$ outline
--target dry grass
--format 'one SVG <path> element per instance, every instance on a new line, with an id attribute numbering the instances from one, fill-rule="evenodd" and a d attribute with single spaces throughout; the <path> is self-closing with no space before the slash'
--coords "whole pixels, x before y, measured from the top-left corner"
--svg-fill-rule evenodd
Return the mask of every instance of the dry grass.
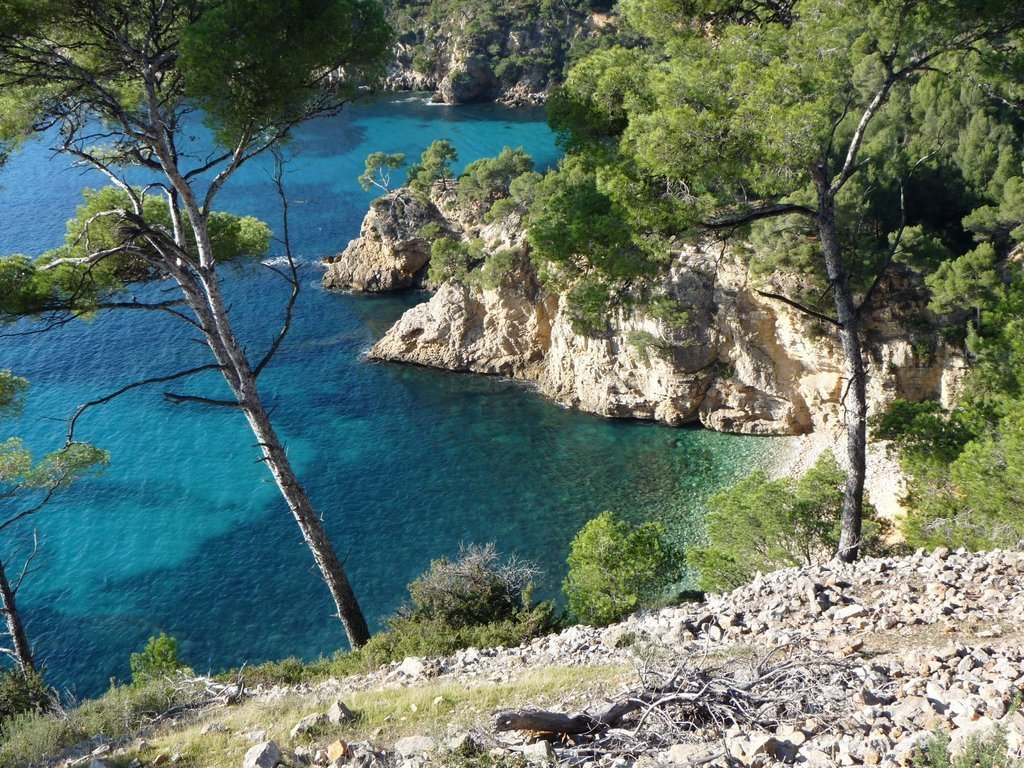
<path id="1" fill-rule="evenodd" d="M 250 734 L 265 732 L 266 738 L 275 740 L 285 753 L 296 746 L 322 747 L 339 738 L 352 742 L 368 741 L 377 746 L 389 746 L 402 736 L 426 734 L 441 742 L 455 733 L 478 730 L 487 725 L 492 711 L 507 707 L 565 708 L 591 701 L 636 678 L 635 669 L 620 666 L 581 668 L 556 667 L 526 670 L 509 682 L 439 679 L 411 687 L 356 692 L 338 695 L 325 690 L 310 694 L 287 693 L 279 696 L 259 696 L 234 707 L 209 710 L 196 717 L 167 726 L 118 759 L 118 765 L 127 765 L 137 757 L 146 765 L 162 754 L 180 757 L 176 765 L 185 768 L 236 768 L 255 740 Z M 337 697 L 344 701 L 357 717 L 349 724 L 325 726 L 292 742 L 289 736 L 291 728 L 304 716 L 324 711 Z"/>

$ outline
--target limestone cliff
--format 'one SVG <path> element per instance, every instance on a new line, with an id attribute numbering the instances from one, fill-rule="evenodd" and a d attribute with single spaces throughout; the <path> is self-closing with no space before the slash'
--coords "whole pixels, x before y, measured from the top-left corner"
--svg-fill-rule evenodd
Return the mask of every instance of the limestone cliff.
<path id="1" fill-rule="evenodd" d="M 325 287 L 373 292 L 423 286 L 425 280 L 427 263 L 430 257 L 430 242 L 431 224 L 439 232 L 446 231 L 447 223 L 433 202 L 419 199 L 405 187 L 374 200 L 361 226 L 359 237 L 349 243 L 344 252 L 326 259 Z"/>
<path id="2" fill-rule="evenodd" d="M 429 3 L 410 3 L 403 0 L 390 0 L 386 5 L 390 20 L 399 36 L 395 56 L 389 69 L 387 83 L 391 90 L 434 90 L 433 100 L 440 103 L 457 104 L 484 101 L 497 101 L 516 106 L 542 103 L 552 87 L 560 81 L 570 46 L 577 40 L 606 32 L 614 27 L 612 17 L 590 10 L 587 3 L 567 3 L 545 7 L 523 2 L 499 3 L 488 0 L 452 5 L 435 0 Z"/>
<path id="3" fill-rule="evenodd" d="M 837 430 L 841 425 L 842 361 L 837 341 L 814 320 L 754 290 L 744 265 L 698 248 L 679 251 L 660 289 L 688 311 L 687 322 L 659 319 L 642 309 L 620 310 L 602 335 L 586 335 L 575 331 L 567 301 L 543 288 L 523 249 L 505 279 L 496 289 L 446 282 L 429 301 L 408 311 L 369 352 L 372 359 L 400 361 L 454 370 L 504 375 L 537 383 L 541 392 L 559 403 L 607 416 L 652 419 L 673 425 L 697 422 L 716 430 L 752 434 L 794 434 Z M 872 410 L 895 398 L 950 400 L 966 364 L 959 353 L 938 340 L 925 347 L 903 324 L 906 318 L 922 316 L 927 299 L 920 284 L 911 273 L 896 272 L 885 284 L 866 327 Z"/>
<path id="4" fill-rule="evenodd" d="M 740 257 L 694 246 L 678 250 L 660 283 L 649 287 L 652 300 L 616 310 L 603 330 L 582 332 L 566 299 L 543 286 L 530 259 L 521 223 L 515 214 L 488 225 L 457 203 L 453 190 L 438 188 L 429 202 L 418 201 L 403 189 L 377 200 L 364 221 L 361 236 L 328 266 L 325 285 L 375 291 L 423 285 L 432 239 L 441 236 L 483 241 L 485 253 L 504 253 L 507 263 L 499 280 L 486 285 L 472 273 L 466 280 L 444 282 L 429 301 L 409 310 L 368 353 L 372 359 L 406 362 L 452 370 L 501 375 L 536 383 L 541 393 L 564 405 L 607 416 L 656 420 L 673 426 L 699 422 L 715 430 L 750 434 L 793 435 L 813 432 L 838 433 L 842 425 L 841 402 L 844 384 L 841 351 L 830 327 L 773 298 L 760 294 Z M 915 273 L 895 266 L 877 292 L 864 326 L 869 375 L 869 407 L 874 411 L 895 398 L 952 400 L 966 365 L 961 353 L 934 335 L 919 331 L 911 323 L 928 317 L 926 290 Z"/>

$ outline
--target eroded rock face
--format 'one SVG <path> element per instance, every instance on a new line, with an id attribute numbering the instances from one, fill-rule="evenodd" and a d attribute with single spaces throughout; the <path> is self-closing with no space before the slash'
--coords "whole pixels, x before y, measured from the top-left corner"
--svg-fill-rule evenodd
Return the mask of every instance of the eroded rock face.
<path id="1" fill-rule="evenodd" d="M 545 102 L 550 91 L 559 82 L 572 41 L 608 33 L 618 23 L 610 14 L 586 13 L 565 6 L 561 18 L 545 20 L 515 8 L 494 7 L 494 12 L 481 19 L 477 8 L 458 4 L 447 18 L 437 19 L 418 16 L 415 10 L 392 19 L 400 38 L 386 79 L 390 90 L 434 90 L 432 101 L 450 104 L 496 101 L 512 106 L 536 105 Z"/>
<path id="2" fill-rule="evenodd" d="M 754 434 L 802 434 L 817 430 L 833 431 L 842 425 L 841 400 L 844 384 L 841 349 L 833 335 L 799 312 L 752 289 L 744 266 L 694 248 L 679 253 L 662 288 L 688 316 L 661 320 L 637 310 L 619 312 L 603 333 L 588 335 L 576 331 L 567 301 L 541 287 L 524 251 L 503 284 L 491 290 L 451 283 L 444 284 L 431 300 L 408 311 L 372 349 L 369 357 L 449 369 L 504 375 L 536 382 L 543 394 L 563 404 L 610 417 L 653 419 L 672 425 L 698 422 L 720 431 Z M 869 406 L 873 411 L 897 397 L 951 399 L 966 367 L 958 352 L 935 340 L 926 352 L 900 323 L 925 311 L 926 297 L 918 280 L 898 272 L 882 286 L 875 304 L 884 309 L 871 314 L 865 325 L 869 380 Z"/>
<path id="3" fill-rule="evenodd" d="M 362 224 L 359 237 L 351 241 L 343 253 L 325 259 L 327 269 L 323 280 L 325 287 L 374 292 L 390 291 L 423 285 L 430 256 L 431 238 L 425 235 L 425 228 L 433 225 L 443 230 L 448 226 L 434 203 L 414 196 L 406 187 L 391 192 L 373 201 L 370 209 Z"/>

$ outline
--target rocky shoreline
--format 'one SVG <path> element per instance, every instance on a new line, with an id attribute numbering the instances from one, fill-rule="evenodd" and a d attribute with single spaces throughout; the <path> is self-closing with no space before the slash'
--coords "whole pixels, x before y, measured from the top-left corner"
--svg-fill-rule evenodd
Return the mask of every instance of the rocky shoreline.
<path id="1" fill-rule="evenodd" d="M 436 289 L 430 300 L 411 309 L 371 347 L 369 359 L 510 377 L 535 385 L 542 395 L 566 406 L 610 417 L 653 420 L 674 426 L 696 423 L 715 430 L 751 434 L 800 436 L 780 451 L 778 474 L 800 474 L 827 448 L 842 462 L 842 356 L 833 337 L 800 312 L 761 294 L 742 259 L 717 247 L 681 247 L 663 278 L 647 287 L 650 302 L 614 311 L 604 331 L 588 334 L 577 331 L 569 302 L 542 283 L 530 258 L 521 218 L 514 215 L 490 224 L 459 204 L 451 188 L 437 187 L 429 200 L 420 200 L 403 188 L 374 201 L 358 236 L 342 253 L 328 259 L 324 281 L 326 287 L 373 292 L 429 287 Z M 870 412 L 877 412 L 894 399 L 936 399 L 947 404 L 955 397 L 967 366 L 961 351 L 908 325 L 908 318 L 927 317 L 927 294 L 920 279 L 907 270 L 893 269 L 865 323 Z M 427 287 L 431 243 L 440 237 L 483 242 L 488 253 L 513 253 L 511 266 L 498 286 L 487 287 L 462 280 Z M 869 460 L 868 492 L 873 503 L 888 517 L 896 517 L 903 492 L 902 474 L 883 446 L 873 446 Z M 679 311 L 657 311 L 659 302 Z"/>

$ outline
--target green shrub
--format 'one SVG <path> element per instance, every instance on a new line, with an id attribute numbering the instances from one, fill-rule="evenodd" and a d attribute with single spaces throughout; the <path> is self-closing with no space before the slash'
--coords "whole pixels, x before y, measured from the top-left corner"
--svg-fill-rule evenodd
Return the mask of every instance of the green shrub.
<path id="1" fill-rule="evenodd" d="M 661 339 L 646 331 L 630 331 L 627 336 L 627 340 L 630 346 L 636 353 L 638 358 L 646 364 L 650 363 L 652 354 L 656 357 L 664 360 L 672 357 L 672 345 L 665 340 Z"/>
<path id="2" fill-rule="evenodd" d="M 130 658 L 130 665 L 133 685 L 144 685 L 153 680 L 172 676 L 180 670 L 184 669 L 185 665 L 178 658 L 178 641 L 162 632 L 159 636 L 150 637 L 142 653 L 133 653 Z"/>
<path id="3" fill-rule="evenodd" d="M 951 752 L 949 735 L 944 731 L 936 731 L 928 741 L 915 752 L 913 762 L 914 768 L 1020 768 L 1024 763 L 1008 756 L 1008 747 L 1004 732 L 997 727 L 986 733 L 969 736 L 962 752 L 954 757 Z"/>
<path id="4" fill-rule="evenodd" d="M 575 333 L 586 336 L 598 336 L 607 330 L 609 314 L 612 306 L 611 294 L 607 285 L 598 278 L 590 277 L 581 280 L 571 288 L 566 297 L 569 311 L 571 327 Z"/>
<path id="5" fill-rule="evenodd" d="M 423 153 L 419 162 L 411 166 L 408 173 L 408 186 L 419 198 L 428 198 L 431 189 L 436 182 L 452 178 L 452 163 L 457 162 L 457 153 L 453 145 L 447 139 L 438 139 L 433 142 Z"/>
<path id="6" fill-rule="evenodd" d="M 649 301 L 647 305 L 647 311 L 652 317 L 662 320 L 671 328 L 681 329 L 690 323 L 690 312 L 671 296 L 662 296 Z"/>
<path id="7" fill-rule="evenodd" d="M 434 241 L 431 246 L 431 256 L 428 269 L 428 281 L 437 286 L 448 280 L 464 281 L 469 272 L 484 260 L 482 244 L 479 240 L 470 244 L 450 238 L 443 237 Z"/>
<path id="8" fill-rule="evenodd" d="M 135 735 L 158 715 L 173 709 L 195 706 L 203 697 L 202 686 L 179 684 L 172 686 L 163 681 L 155 680 L 146 684 L 114 687 L 97 699 L 86 701 L 64 715 L 58 712 L 46 713 L 29 713 L 16 716 L 0 727 L 0 768 L 22 768 L 27 765 L 40 764 L 81 741 L 100 734 L 112 739 Z"/>
<path id="9" fill-rule="evenodd" d="M 472 646 L 514 645 L 549 631 L 554 626 L 554 609 L 550 603 L 534 603 L 532 580 L 540 573 L 534 565 L 511 558 L 502 561 L 492 545 L 465 547 L 456 560 L 439 559 L 431 562 L 430 569 L 409 585 L 409 601 L 388 621 L 389 631 L 375 635 L 361 651 L 365 663 L 376 665 L 411 655 L 424 656 L 447 655 L 460 648 Z"/>
<path id="10" fill-rule="evenodd" d="M 514 269 L 516 252 L 508 248 L 486 255 L 483 265 L 470 274 L 477 284 L 486 289 L 497 289 Z"/>
<path id="11" fill-rule="evenodd" d="M 699 586 L 706 591 L 725 591 L 747 583 L 758 571 L 765 572 L 781 568 L 828 560 L 833 556 L 838 545 L 845 475 L 831 453 L 826 453 L 798 480 L 791 478 L 771 480 L 760 470 L 730 488 L 712 496 L 708 503 L 705 546 L 691 548 L 687 554 L 688 563 L 700 571 Z M 879 549 L 886 523 L 876 518 L 872 506 L 864 504 L 863 549 L 868 553 Z"/>
<path id="12" fill-rule="evenodd" d="M 39 672 L 33 670 L 25 672 L 20 669 L 11 669 L 0 674 L 0 725 L 18 715 L 29 713 L 41 713 L 49 710 L 53 703 L 53 693 L 45 684 Z"/>
<path id="13" fill-rule="evenodd" d="M 37 765 L 88 737 L 78 724 L 53 715 L 33 713 L 27 713 L 15 717 L 0 727 L 0 768 L 22 768 L 26 766 Z"/>
<path id="14" fill-rule="evenodd" d="M 436 222 L 428 222 L 421 227 L 418 233 L 420 237 L 432 240 L 440 235 L 442 231 L 442 228 L 440 224 Z"/>
<path id="15" fill-rule="evenodd" d="M 429 570 L 408 585 L 410 604 L 401 610 L 400 615 L 417 619 L 438 620 L 453 627 L 462 627 L 485 624 L 513 617 L 520 608 L 538 570 L 531 565 L 522 563 L 513 558 L 502 564 L 493 544 L 482 546 L 471 546 L 463 548 L 458 559 L 452 561 L 442 558 L 432 561 Z"/>
<path id="16" fill-rule="evenodd" d="M 569 572 L 563 584 L 563 590 L 568 600 L 571 613 L 580 621 L 599 626 L 609 624 L 626 616 L 640 607 L 658 598 L 668 585 L 676 581 L 679 575 L 680 558 L 671 545 L 666 542 L 664 528 L 659 523 L 647 523 L 634 527 L 623 521 L 617 520 L 611 512 L 605 512 L 586 524 L 571 542 L 568 560 Z"/>
<path id="17" fill-rule="evenodd" d="M 511 182 L 508 189 L 508 196 L 495 201 L 484 215 L 484 221 L 490 223 L 504 219 L 513 213 L 526 214 L 533 202 L 541 179 L 543 175 L 536 172 L 529 172 L 516 177 Z"/>

